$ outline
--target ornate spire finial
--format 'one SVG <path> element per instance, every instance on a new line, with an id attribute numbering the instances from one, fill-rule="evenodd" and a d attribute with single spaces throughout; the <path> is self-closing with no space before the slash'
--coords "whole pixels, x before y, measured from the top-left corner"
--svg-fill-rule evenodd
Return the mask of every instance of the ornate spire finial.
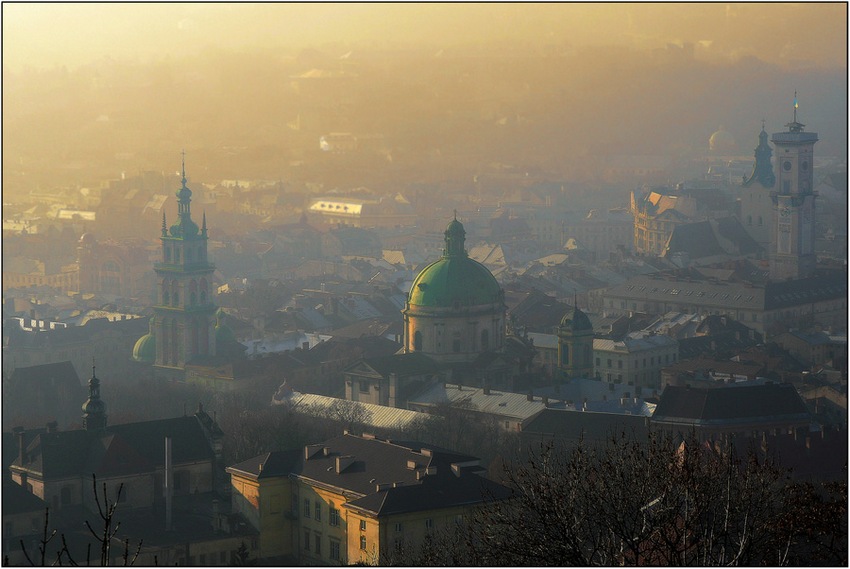
<path id="1" fill-rule="evenodd" d="M 182 152 L 182 182 L 185 187 L 186 180 L 185 169 L 185 149 L 183 149 Z"/>
<path id="2" fill-rule="evenodd" d="M 166 216 L 166 214 L 165 209 L 164 211 L 163 209 L 162 218 L 162 225 L 161 229 L 164 237 L 167 233 Z"/>
<path id="3" fill-rule="evenodd" d="M 454 209 L 454 220 L 457 221 L 457 211 L 458 210 Z"/>
<path id="4" fill-rule="evenodd" d="M 202 233 L 205 235 L 207 232 L 206 215 L 204 209 L 202 220 Z"/>
<path id="5" fill-rule="evenodd" d="M 762 124 L 762 131 L 766 130 L 765 129 L 765 120 L 764 118 L 761 120 Z"/>
<path id="6" fill-rule="evenodd" d="M 796 124 L 797 120 L 796 114 L 798 106 L 797 93 L 796 89 L 795 88 L 794 99 L 794 121 Z"/>

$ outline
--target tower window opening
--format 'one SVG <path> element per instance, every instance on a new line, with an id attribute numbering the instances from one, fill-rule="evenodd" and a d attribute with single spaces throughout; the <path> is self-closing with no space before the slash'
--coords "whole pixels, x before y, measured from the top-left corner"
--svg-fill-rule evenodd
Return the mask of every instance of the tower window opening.
<path id="1" fill-rule="evenodd" d="M 414 334 L 414 340 L 413 345 L 414 351 L 421 351 L 422 349 L 422 335 L 421 331 L 416 331 Z"/>

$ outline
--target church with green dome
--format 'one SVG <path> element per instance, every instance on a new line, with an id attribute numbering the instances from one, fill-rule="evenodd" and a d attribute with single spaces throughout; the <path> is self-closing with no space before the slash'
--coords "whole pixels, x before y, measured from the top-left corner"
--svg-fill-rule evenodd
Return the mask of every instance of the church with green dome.
<path id="1" fill-rule="evenodd" d="M 216 310 L 212 295 L 214 265 L 209 262 L 207 255 L 207 227 L 205 214 L 200 228 L 192 219 L 190 207 L 192 193 L 187 184 L 184 159 L 182 171 L 182 183 L 176 194 L 178 205 L 178 220 L 168 229 L 164 213 L 161 231 L 161 261 L 153 265 L 157 278 L 156 300 L 149 333 L 138 340 L 132 354 L 133 360 L 141 363 L 152 364 L 159 369 L 184 370 L 186 364 L 196 358 L 216 355 L 217 337 L 227 333 L 217 327 Z"/>
<path id="2" fill-rule="evenodd" d="M 455 216 L 445 231 L 445 248 L 442 257 L 424 268 L 413 282 L 403 311 L 404 327 L 404 353 L 423 353 L 438 362 L 449 363 L 472 362 L 484 352 L 500 352 L 504 349 L 506 308 L 503 291 L 494 277 L 485 266 L 468 257 L 465 247 L 465 229 Z"/>

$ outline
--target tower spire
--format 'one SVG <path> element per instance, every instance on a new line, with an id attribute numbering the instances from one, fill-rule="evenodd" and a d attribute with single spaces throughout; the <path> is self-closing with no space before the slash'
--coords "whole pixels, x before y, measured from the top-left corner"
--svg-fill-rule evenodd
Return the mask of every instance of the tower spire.
<path id="1" fill-rule="evenodd" d="M 793 105 L 794 111 L 793 122 L 796 123 L 797 121 L 797 109 L 798 107 L 797 92 L 795 88 Z"/>
<path id="2" fill-rule="evenodd" d="M 182 153 L 182 183 L 185 187 L 186 181 L 185 168 L 185 149 L 183 149 L 181 155 Z"/>
<path id="3" fill-rule="evenodd" d="M 162 215 L 162 225 L 161 229 L 162 233 L 163 236 L 167 236 L 166 214 L 165 210 L 164 209 Z"/>
<path id="4" fill-rule="evenodd" d="M 83 421 L 84 429 L 88 431 L 100 431 L 106 428 L 106 405 L 100 398 L 100 382 L 95 373 L 96 369 L 94 357 L 92 359 L 92 375 L 88 383 L 89 391 L 89 397 L 82 407 L 83 413 Z"/>
<path id="5" fill-rule="evenodd" d="M 207 233 L 206 214 L 204 209 L 202 220 L 202 234 L 204 235 L 208 234 Z"/>

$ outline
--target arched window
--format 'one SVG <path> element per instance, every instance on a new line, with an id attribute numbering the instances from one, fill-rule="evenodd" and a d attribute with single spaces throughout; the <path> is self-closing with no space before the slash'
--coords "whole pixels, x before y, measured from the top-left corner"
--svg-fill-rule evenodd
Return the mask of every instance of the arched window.
<path id="1" fill-rule="evenodd" d="M 193 261 L 193 252 L 194 254 L 193 248 L 189 247 L 186 252 L 186 258 L 187 262 L 189 262 Z"/>
<path id="2" fill-rule="evenodd" d="M 460 333 L 453 333 L 452 349 L 454 353 L 459 353 L 461 350 L 461 342 Z"/>
<path id="3" fill-rule="evenodd" d="M 413 347 L 414 351 L 421 351 L 423 342 L 422 335 L 421 331 L 415 331 L 414 336 Z"/>
<path id="4" fill-rule="evenodd" d="M 480 341 L 481 345 L 481 349 L 484 351 L 489 350 L 489 330 L 485 329 L 481 331 Z"/>
<path id="5" fill-rule="evenodd" d="M 168 285 L 164 280 L 161 289 L 162 295 L 162 299 L 161 301 L 162 305 L 168 305 L 170 301 L 170 297 L 168 289 Z"/>
<path id="6" fill-rule="evenodd" d="M 179 248 L 175 248 L 175 262 L 179 263 L 180 261 L 180 250 Z"/>
<path id="7" fill-rule="evenodd" d="M 164 256 L 165 262 L 170 263 L 171 261 L 171 247 L 168 245 L 165 246 Z"/>
<path id="8" fill-rule="evenodd" d="M 569 347 L 566 345 L 562 345 L 561 350 L 561 363 L 564 367 L 565 366 L 569 365 L 570 358 L 569 357 Z"/>
<path id="9" fill-rule="evenodd" d="M 758 226 L 762 226 L 763 224 L 763 220 L 762 216 L 758 216 Z"/>

